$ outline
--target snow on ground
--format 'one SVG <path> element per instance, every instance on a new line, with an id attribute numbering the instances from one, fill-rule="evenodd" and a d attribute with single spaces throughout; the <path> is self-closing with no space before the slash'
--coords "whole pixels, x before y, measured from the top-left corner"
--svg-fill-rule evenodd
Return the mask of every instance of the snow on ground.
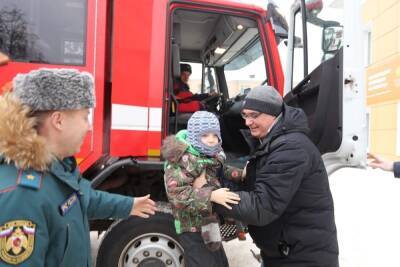
<path id="1" fill-rule="evenodd" d="M 335 205 L 335 212 L 340 252 L 340 267 L 400 267 L 400 179 L 394 179 L 392 173 L 370 169 L 364 170 L 347 168 L 335 172 L 330 178 L 331 189 Z M 259 251 L 248 236 L 246 241 L 235 240 L 223 244 L 225 248 L 231 267 L 255 267 L 260 265 L 252 255 L 250 249 L 257 253 Z M 96 233 L 91 233 L 92 247 L 92 255 L 95 257 L 99 243 Z"/>

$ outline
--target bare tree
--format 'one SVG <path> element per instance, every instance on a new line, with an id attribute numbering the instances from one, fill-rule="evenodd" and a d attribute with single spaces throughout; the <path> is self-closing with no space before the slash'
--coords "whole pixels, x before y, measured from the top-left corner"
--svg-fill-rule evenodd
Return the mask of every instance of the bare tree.
<path id="1" fill-rule="evenodd" d="M 28 56 L 32 57 L 33 55 L 34 60 L 38 60 L 42 57 L 41 53 L 35 51 L 34 47 L 36 42 L 38 38 L 36 34 L 30 33 L 28 31 L 28 23 L 25 18 L 26 16 L 22 10 L 15 7 L 10 7 L 4 6 L 0 11 L 0 50 L 8 54 L 14 59 L 27 59 Z"/>

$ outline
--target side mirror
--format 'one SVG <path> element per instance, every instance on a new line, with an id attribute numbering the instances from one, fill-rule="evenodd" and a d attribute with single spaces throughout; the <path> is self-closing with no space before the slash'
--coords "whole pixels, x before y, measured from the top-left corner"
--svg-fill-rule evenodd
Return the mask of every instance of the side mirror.
<path id="1" fill-rule="evenodd" d="M 283 40 L 287 39 L 288 37 L 288 24 L 286 20 L 278 11 L 276 7 L 273 3 L 268 3 L 267 8 L 268 15 L 267 19 L 270 21 L 274 31 L 277 45 Z"/>
<path id="2" fill-rule="evenodd" d="M 339 50 L 342 46 L 343 36 L 343 27 L 341 26 L 331 26 L 327 27 L 324 27 L 323 32 L 322 45 L 322 49 L 325 54 L 330 53 L 330 54 L 334 53 Z"/>
<path id="3" fill-rule="evenodd" d="M 321 0 L 306 0 L 305 2 L 305 6 L 308 14 L 309 16 L 313 16 L 315 17 L 320 13 L 323 8 L 323 1 Z"/>

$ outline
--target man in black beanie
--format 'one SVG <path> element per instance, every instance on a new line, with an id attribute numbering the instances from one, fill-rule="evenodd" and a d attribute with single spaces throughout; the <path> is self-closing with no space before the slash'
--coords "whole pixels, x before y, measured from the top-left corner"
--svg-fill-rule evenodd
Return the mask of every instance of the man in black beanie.
<path id="1" fill-rule="evenodd" d="M 217 205 L 217 211 L 222 214 L 242 221 L 248 224 L 249 233 L 260 250 L 264 265 L 270 267 L 292 266 L 307 267 L 313 266 L 338 267 L 338 247 L 334 214 L 334 208 L 327 175 L 320 153 L 316 147 L 307 136 L 308 129 L 306 116 L 301 109 L 290 107 L 284 104 L 282 98 L 274 87 L 264 85 L 251 90 L 245 98 L 242 109 L 242 116 L 250 130 L 249 141 L 252 153 L 247 166 L 247 172 L 243 191 L 238 191 L 241 201 L 230 210 Z"/>

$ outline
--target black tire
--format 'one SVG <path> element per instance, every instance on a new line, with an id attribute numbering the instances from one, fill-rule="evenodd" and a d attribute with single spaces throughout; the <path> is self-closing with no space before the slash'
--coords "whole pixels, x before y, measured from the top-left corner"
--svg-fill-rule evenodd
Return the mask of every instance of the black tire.
<path id="1" fill-rule="evenodd" d="M 173 217 L 169 214 L 159 212 L 147 219 L 132 216 L 124 220 L 119 221 L 112 225 L 105 235 L 100 245 L 96 262 L 96 267 L 127 266 L 154 267 L 162 266 L 175 267 L 183 266 L 183 249 L 178 241 L 173 222 Z"/>

